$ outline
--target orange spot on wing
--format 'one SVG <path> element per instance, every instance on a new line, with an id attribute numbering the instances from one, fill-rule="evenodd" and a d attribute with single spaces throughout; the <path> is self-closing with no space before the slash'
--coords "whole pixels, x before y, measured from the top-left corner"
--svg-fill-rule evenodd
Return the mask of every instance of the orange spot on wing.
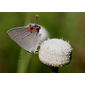
<path id="1" fill-rule="evenodd" d="M 28 29 L 30 30 L 27 30 L 27 32 L 32 32 L 32 29 Z"/>
<path id="2" fill-rule="evenodd" d="M 26 31 L 28 32 L 39 32 L 35 29 L 30 29 L 28 30 Z"/>
<path id="3" fill-rule="evenodd" d="M 33 32 L 39 32 L 35 29 L 33 29 Z"/>

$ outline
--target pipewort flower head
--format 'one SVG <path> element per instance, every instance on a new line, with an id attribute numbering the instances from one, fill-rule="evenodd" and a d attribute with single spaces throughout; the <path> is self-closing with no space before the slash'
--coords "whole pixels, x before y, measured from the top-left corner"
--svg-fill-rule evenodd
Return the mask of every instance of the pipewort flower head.
<path id="1" fill-rule="evenodd" d="M 39 52 L 39 58 L 41 62 L 47 65 L 55 67 L 59 67 L 69 63 L 70 61 L 71 56 L 70 55 L 72 51 L 72 47 L 71 46 L 68 42 L 63 40 L 64 39 L 49 39 L 45 41 L 41 44 Z"/>

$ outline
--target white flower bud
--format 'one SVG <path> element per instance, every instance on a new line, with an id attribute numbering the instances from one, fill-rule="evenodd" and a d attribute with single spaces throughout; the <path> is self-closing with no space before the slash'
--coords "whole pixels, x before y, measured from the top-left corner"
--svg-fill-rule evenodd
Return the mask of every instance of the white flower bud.
<path id="1" fill-rule="evenodd" d="M 71 45 L 67 42 L 61 39 L 49 39 L 45 41 L 41 44 L 39 52 L 39 58 L 42 63 L 52 66 L 57 67 L 62 66 L 69 63 L 70 62 L 70 58 L 71 56 L 70 55 L 72 50 Z"/>

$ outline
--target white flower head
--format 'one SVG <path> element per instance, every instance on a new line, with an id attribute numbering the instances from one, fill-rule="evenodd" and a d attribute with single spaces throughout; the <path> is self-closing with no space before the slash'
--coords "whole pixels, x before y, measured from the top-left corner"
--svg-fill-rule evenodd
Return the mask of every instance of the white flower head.
<path id="1" fill-rule="evenodd" d="M 42 63 L 52 66 L 57 67 L 59 67 L 69 63 L 70 62 L 70 58 L 71 56 L 70 55 L 72 51 L 72 47 L 71 46 L 68 42 L 61 39 L 49 39 L 45 41 L 41 44 L 39 52 L 39 58 Z"/>

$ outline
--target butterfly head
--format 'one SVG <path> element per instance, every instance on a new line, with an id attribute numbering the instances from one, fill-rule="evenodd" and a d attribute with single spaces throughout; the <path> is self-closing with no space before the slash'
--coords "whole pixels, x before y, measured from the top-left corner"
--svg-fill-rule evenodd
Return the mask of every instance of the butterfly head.
<path id="1" fill-rule="evenodd" d="M 28 31 L 29 32 L 40 32 L 38 31 L 42 28 L 38 25 L 36 24 L 30 24 L 28 28 L 29 28 Z"/>

